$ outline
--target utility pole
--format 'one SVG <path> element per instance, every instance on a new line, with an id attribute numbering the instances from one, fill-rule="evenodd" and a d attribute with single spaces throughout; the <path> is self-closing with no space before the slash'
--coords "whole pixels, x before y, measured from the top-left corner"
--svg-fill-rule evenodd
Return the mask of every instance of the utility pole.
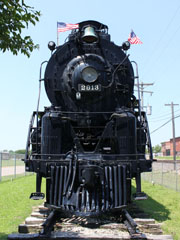
<path id="1" fill-rule="evenodd" d="M 142 94 L 146 93 L 150 93 L 152 95 L 153 92 L 151 91 L 146 91 L 145 92 L 144 87 L 149 86 L 151 86 L 155 84 L 153 83 L 145 83 L 141 82 L 139 85 L 140 94 L 141 98 L 141 109 L 143 112 L 144 108 L 144 95 Z M 136 84 L 134 85 L 138 87 L 138 84 Z"/>
<path id="2" fill-rule="evenodd" d="M 174 104 L 172 101 L 171 104 L 165 104 L 165 106 L 171 106 L 172 120 L 172 127 L 173 141 L 173 156 L 174 166 L 174 170 L 176 170 L 176 146 L 175 133 L 175 129 L 174 114 L 174 106 L 179 106 L 179 104 Z"/>

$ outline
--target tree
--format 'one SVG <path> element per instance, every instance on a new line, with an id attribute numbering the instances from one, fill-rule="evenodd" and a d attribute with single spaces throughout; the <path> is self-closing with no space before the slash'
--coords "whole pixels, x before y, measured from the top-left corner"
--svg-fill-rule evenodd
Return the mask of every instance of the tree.
<path id="1" fill-rule="evenodd" d="M 25 154 L 26 150 L 24 149 L 19 149 L 21 150 L 16 150 L 15 153 L 18 154 Z"/>
<path id="2" fill-rule="evenodd" d="M 0 34 L 0 48 L 4 53 L 6 50 L 10 50 L 14 55 L 17 55 L 19 51 L 29 57 L 31 52 L 39 47 L 38 45 L 34 43 L 30 36 L 23 36 L 22 31 L 24 28 L 28 28 L 30 22 L 34 25 L 39 21 L 40 13 L 39 11 L 34 10 L 34 8 L 25 4 L 24 0 L 0 0 L 0 29 L 1 27 Z"/>
<path id="3" fill-rule="evenodd" d="M 161 151 L 161 146 L 159 145 L 155 145 L 153 148 L 153 152 L 156 153 L 162 152 Z"/>
<path id="4" fill-rule="evenodd" d="M 12 154 L 15 152 L 13 150 L 9 150 L 9 153 Z"/>

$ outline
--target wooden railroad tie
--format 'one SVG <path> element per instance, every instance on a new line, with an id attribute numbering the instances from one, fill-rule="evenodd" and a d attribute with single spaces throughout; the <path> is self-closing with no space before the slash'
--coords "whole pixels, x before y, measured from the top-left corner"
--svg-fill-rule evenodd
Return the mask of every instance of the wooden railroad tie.
<path id="1" fill-rule="evenodd" d="M 108 220 L 102 220 L 95 218 L 90 218 L 78 217 L 74 216 L 70 218 L 62 218 L 60 222 L 56 223 L 54 228 L 58 233 L 58 239 L 87 239 L 98 240 L 102 239 L 107 240 L 105 239 L 112 240 L 122 240 L 131 239 L 130 235 L 127 230 L 127 227 L 123 223 L 111 222 Z M 49 213 L 47 208 L 42 205 L 37 207 L 33 207 L 33 211 L 30 217 L 27 217 L 24 223 L 19 225 L 18 229 L 19 233 L 39 233 L 42 229 L 42 225 L 46 219 Z M 156 223 L 154 219 L 142 218 L 134 218 L 134 220 L 137 224 L 140 232 L 144 233 L 147 240 L 173 240 L 172 236 L 168 235 L 164 235 L 160 223 Z M 53 238 L 57 238 L 57 235 Z"/>

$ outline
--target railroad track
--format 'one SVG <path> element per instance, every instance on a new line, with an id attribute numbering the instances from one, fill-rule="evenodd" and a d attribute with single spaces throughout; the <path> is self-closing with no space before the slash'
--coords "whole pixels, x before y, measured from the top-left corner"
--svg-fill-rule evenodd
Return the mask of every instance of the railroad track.
<path id="1" fill-rule="evenodd" d="M 160 223 L 156 223 L 154 219 L 150 219 L 133 204 L 131 206 L 131 210 L 136 217 L 132 220 L 137 224 L 137 232 L 134 234 L 129 233 L 128 229 L 128 225 L 119 221 L 116 217 L 106 218 L 89 218 L 81 217 L 61 218 L 54 226 L 54 231 L 49 235 L 43 236 L 38 233 L 43 230 L 43 223 L 46 221 L 49 214 L 48 209 L 42 205 L 34 208 L 32 213 L 30 217 L 27 217 L 24 223 L 19 225 L 18 230 L 19 234 L 12 234 L 8 236 L 8 240 L 23 239 L 31 239 L 35 240 L 39 239 L 44 240 L 54 239 L 59 240 L 76 240 L 81 239 L 85 240 L 89 239 L 94 240 L 128 240 L 132 239 L 141 240 L 173 240 L 172 236 L 168 235 L 164 235 Z"/>

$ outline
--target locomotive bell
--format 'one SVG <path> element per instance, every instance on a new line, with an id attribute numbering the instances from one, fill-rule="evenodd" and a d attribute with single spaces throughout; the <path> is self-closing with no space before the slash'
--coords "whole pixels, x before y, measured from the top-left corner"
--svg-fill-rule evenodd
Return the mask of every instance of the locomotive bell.
<path id="1" fill-rule="evenodd" d="M 85 28 L 84 33 L 82 37 L 82 39 L 84 42 L 91 43 L 96 42 L 98 39 L 96 32 L 95 34 L 95 29 L 93 27 L 89 26 Z"/>

